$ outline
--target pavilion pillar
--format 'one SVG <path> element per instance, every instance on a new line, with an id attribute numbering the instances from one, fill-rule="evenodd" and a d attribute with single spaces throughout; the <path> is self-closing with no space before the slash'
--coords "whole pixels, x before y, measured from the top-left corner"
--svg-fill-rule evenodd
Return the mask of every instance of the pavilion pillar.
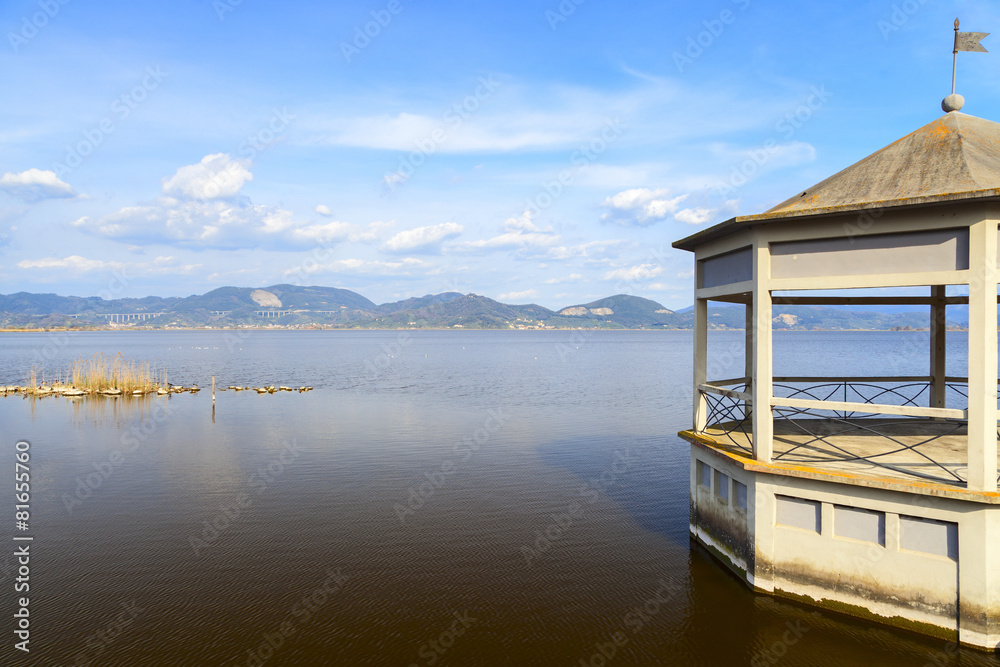
<path id="1" fill-rule="evenodd" d="M 753 336 L 754 326 L 754 314 L 752 302 L 746 304 L 745 309 L 745 346 L 744 350 L 745 362 L 744 376 L 746 384 L 745 391 L 750 392 L 752 387 L 753 367 L 753 348 L 754 340 Z M 747 401 L 743 403 L 745 419 L 752 419 L 752 401 Z"/>
<path id="2" fill-rule="evenodd" d="M 968 489 L 978 491 L 997 491 L 997 375 L 998 371 L 997 338 L 997 220 L 985 219 L 970 226 L 970 259 L 968 359 Z"/>
<path id="3" fill-rule="evenodd" d="M 929 329 L 930 333 L 930 401 L 929 406 L 936 408 L 946 408 L 946 304 L 945 300 L 946 290 L 944 285 L 933 285 L 931 289 L 931 300 Z"/>
<path id="4" fill-rule="evenodd" d="M 772 299 L 769 286 L 770 272 L 770 248 L 768 242 L 758 236 L 754 243 L 753 254 L 753 276 L 752 385 L 751 389 L 753 416 L 752 426 L 753 434 L 753 454 L 756 461 L 771 462 L 773 446 L 773 414 L 771 406 L 772 389 Z"/>
<path id="5" fill-rule="evenodd" d="M 693 423 L 695 432 L 704 432 L 707 426 L 708 412 L 707 400 L 698 387 L 708 381 L 707 374 L 707 356 L 708 300 L 696 298 L 694 306 L 694 361 L 693 382 L 694 390 Z"/>

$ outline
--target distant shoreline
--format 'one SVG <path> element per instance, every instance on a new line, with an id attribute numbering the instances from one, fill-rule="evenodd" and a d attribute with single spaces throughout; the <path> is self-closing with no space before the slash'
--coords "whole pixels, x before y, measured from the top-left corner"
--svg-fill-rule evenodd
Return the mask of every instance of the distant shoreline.
<path id="1" fill-rule="evenodd" d="M 58 327 L 54 328 L 0 328 L 0 333 L 74 333 L 97 332 L 170 332 L 178 331 L 189 332 L 205 331 L 222 332 L 245 331 L 249 332 L 330 331 L 387 331 L 391 332 L 418 331 L 493 332 L 530 332 L 603 331 L 626 332 L 692 332 L 693 328 L 623 328 L 599 327 L 507 328 L 403 327 L 396 328 L 334 327 L 316 327 L 300 328 L 278 327 L 184 327 L 158 328 L 132 327 L 105 327 L 67 328 Z M 807 333 L 830 332 L 876 332 L 905 333 L 928 332 L 928 328 L 893 329 L 825 329 L 772 329 L 773 332 Z M 745 329 L 727 328 L 723 329 L 710 329 L 709 332 L 734 331 L 745 332 Z M 952 332 L 968 332 L 968 327 L 951 327 L 946 330 Z"/>

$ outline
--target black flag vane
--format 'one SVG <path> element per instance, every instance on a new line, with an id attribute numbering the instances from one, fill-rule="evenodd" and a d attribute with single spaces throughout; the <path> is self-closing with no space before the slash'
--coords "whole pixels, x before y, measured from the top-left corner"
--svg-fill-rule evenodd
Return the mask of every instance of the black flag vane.
<path id="1" fill-rule="evenodd" d="M 991 33 L 973 32 L 959 32 L 959 20 L 957 17 L 954 22 L 954 29 L 955 33 L 953 55 L 953 72 L 951 93 L 955 95 L 955 83 L 957 64 L 957 53 L 960 51 L 987 53 L 987 49 L 980 44 L 981 40 Z"/>

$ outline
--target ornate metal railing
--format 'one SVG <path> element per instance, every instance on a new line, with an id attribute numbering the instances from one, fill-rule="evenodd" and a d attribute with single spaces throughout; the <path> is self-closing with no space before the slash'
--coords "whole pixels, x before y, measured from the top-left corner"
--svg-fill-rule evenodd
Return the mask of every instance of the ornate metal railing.
<path id="1" fill-rule="evenodd" d="M 775 447 L 771 460 L 798 463 L 865 463 L 910 476 L 944 483 L 965 485 L 967 480 L 959 473 L 964 467 L 934 458 L 927 445 L 947 436 L 962 435 L 967 426 L 967 379 L 946 377 L 944 393 L 945 407 L 928 407 L 934 387 L 929 377 L 839 377 L 833 378 L 777 377 L 773 379 L 772 407 L 777 434 L 783 442 L 784 448 Z M 752 455 L 752 397 L 745 377 L 700 385 L 699 390 L 706 401 L 708 426 L 716 437 L 721 436 L 726 445 Z M 866 439 L 876 439 L 881 448 L 877 451 L 842 436 L 861 436 Z M 911 453 L 917 461 L 902 465 L 887 459 Z"/>

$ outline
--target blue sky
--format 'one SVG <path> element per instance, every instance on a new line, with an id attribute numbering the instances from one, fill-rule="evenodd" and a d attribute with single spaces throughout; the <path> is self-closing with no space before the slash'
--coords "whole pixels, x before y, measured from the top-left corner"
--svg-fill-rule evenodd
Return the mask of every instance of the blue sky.
<path id="1" fill-rule="evenodd" d="M 724 0 L 703 3 L 578 0 L 426 3 L 408 0 L 327 3 L 189 0 L 174 3 L 37 0 L 0 3 L 0 80 L 0 290 L 106 296 L 185 296 L 227 285 L 316 284 L 353 289 L 379 303 L 444 291 L 475 292 L 506 302 L 561 307 L 623 292 L 654 299 L 673 309 L 690 304 L 692 257 L 669 247 L 672 241 L 736 215 L 760 212 L 940 116 L 940 100 L 950 91 L 952 23 L 956 15 L 968 31 L 1000 30 L 1000 6 L 988 2 L 894 1 L 800 3 Z M 982 42 L 994 54 L 959 54 L 958 88 L 971 115 L 1000 121 L 1000 37 Z"/>

